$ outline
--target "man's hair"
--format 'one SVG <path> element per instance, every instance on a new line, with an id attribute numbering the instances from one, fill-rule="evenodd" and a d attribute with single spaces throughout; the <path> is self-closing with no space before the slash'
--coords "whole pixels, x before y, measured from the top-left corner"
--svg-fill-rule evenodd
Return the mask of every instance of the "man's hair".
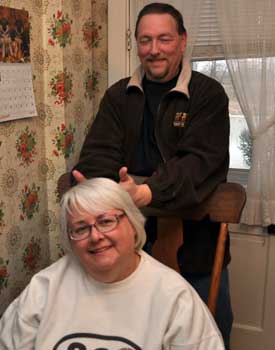
<path id="1" fill-rule="evenodd" d="M 61 202 L 61 214 L 60 216 L 62 236 L 64 245 L 67 250 L 71 251 L 70 240 L 68 236 L 68 218 L 73 214 L 86 214 L 88 213 L 95 216 L 103 212 L 114 209 L 118 209 L 124 212 L 134 229 L 136 235 L 135 240 L 135 250 L 138 251 L 143 247 L 146 239 L 146 235 L 144 227 L 145 219 L 144 217 L 134 203 L 130 195 L 117 183 L 112 180 L 105 178 L 92 178 L 94 179 L 85 180 L 73 187 L 63 195 Z"/>
<path id="2" fill-rule="evenodd" d="M 146 15 L 153 14 L 168 14 L 172 16 L 175 19 L 177 27 L 178 34 L 182 34 L 186 33 L 186 28 L 185 30 L 182 14 L 175 8 L 172 5 L 164 3 L 160 3 L 154 2 L 156 3 L 151 3 L 147 5 L 139 12 L 136 23 L 135 32 L 135 36 L 137 39 L 138 26 L 142 17 Z"/>

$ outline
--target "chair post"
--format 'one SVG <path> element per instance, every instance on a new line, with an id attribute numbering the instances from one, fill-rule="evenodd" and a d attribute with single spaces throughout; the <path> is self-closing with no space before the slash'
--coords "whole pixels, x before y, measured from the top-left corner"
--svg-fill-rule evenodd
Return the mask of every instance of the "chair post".
<path id="1" fill-rule="evenodd" d="M 158 226 L 157 233 L 158 237 L 156 241 L 153 246 L 152 252 L 152 256 L 156 259 L 178 272 L 180 272 L 179 266 L 177 260 L 177 251 L 179 247 L 183 244 L 183 230 L 182 219 L 175 217 L 158 217 Z"/>
<path id="2" fill-rule="evenodd" d="M 211 281 L 209 292 L 208 301 L 207 305 L 211 312 L 214 317 L 215 315 L 216 307 L 220 285 L 221 275 L 223 264 L 225 248 L 228 232 L 228 224 L 226 223 L 221 223 L 216 250 L 215 259 L 213 268 L 212 272 Z"/>

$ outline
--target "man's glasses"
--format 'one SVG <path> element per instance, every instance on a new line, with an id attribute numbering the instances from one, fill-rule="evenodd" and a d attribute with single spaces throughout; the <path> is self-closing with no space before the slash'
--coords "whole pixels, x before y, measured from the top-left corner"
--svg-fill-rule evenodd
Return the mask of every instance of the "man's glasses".
<path id="1" fill-rule="evenodd" d="M 87 224 L 80 226 L 76 228 L 71 228 L 69 231 L 69 236 L 71 240 L 77 240 L 75 241 L 83 240 L 89 237 L 92 232 L 92 228 L 95 227 L 99 233 L 107 233 L 115 229 L 120 222 L 122 218 L 127 214 L 124 213 L 119 215 L 115 214 L 106 214 L 98 216 L 94 224 Z"/>

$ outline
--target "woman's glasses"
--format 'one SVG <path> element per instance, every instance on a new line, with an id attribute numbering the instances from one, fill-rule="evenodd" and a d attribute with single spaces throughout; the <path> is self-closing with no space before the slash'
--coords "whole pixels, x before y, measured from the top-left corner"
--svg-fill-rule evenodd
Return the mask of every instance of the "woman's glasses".
<path id="1" fill-rule="evenodd" d="M 92 232 L 93 227 L 95 227 L 99 233 L 107 233 L 115 229 L 120 222 L 122 218 L 127 214 L 124 213 L 119 215 L 115 214 L 106 214 L 98 216 L 94 224 L 87 224 L 80 226 L 76 228 L 71 228 L 69 231 L 69 236 L 71 240 L 77 240 L 75 241 L 83 240 L 89 237 Z"/>

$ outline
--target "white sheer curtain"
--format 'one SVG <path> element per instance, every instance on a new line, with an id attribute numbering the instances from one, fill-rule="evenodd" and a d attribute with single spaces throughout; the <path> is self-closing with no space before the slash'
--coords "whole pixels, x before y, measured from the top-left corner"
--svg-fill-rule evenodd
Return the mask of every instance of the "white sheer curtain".
<path id="1" fill-rule="evenodd" d="M 275 222 L 275 0 L 216 0 L 218 15 L 227 63 L 237 97 L 248 125 L 253 141 L 252 165 L 249 174 L 247 192 L 247 201 L 241 221 L 246 224 L 267 226 Z"/>
<path id="2" fill-rule="evenodd" d="M 187 31 L 188 37 L 187 45 L 186 56 L 191 57 L 193 47 L 197 32 L 198 28 L 200 9 L 200 5 L 203 0 L 169 0 L 171 1 L 163 0 L 154 1 L 138 0 L 130 0 L 130 5 L 136 14 L 146 5 L 153 2 L 168 3 L 173 6 L 180 11 L 183 16 L 184 21 L 184 25 Z"/>

